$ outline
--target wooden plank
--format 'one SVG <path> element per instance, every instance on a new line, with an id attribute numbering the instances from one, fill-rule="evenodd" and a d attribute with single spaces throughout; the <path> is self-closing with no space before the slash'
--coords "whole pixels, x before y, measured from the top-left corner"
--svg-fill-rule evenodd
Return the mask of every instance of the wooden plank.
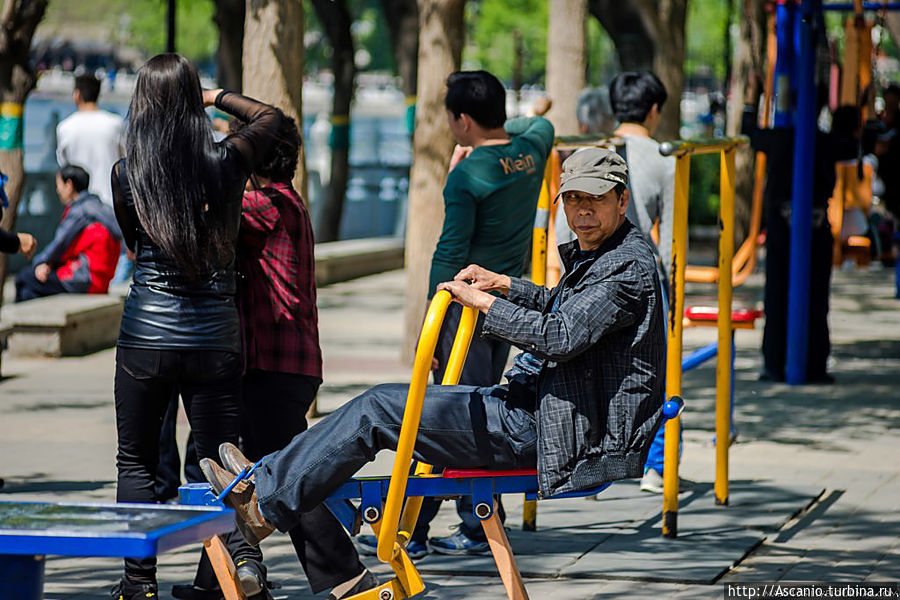
<path id="1" fill-rule="evenodd" d="M 234 563 L 220 536 L 216 535 L 204 540 L 204 547 L 215 572 L 225 600 L 247 600 L 238 577 Z"/>
<path id="2" fill-rule="evenodd" d="M 499 573 L 507 593 L 509 600 L 528 600 L 528 595 L 503 526 L 497 514 L 497 506 L 495 501 L 494 511 L 490 518 L 480 521 L 484 530 Z"/>

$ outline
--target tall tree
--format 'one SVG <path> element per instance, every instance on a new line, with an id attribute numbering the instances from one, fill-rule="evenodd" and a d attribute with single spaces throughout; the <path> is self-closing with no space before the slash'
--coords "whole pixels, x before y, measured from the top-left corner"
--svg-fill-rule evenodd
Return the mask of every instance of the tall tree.
<path id="1" fill-rule="evenodd" d="M 297 121 L 298 127 L 302 125 L 302 79 L 304 59 L 303 32 L 303 13 L 301 0 L 247 0 L 243 49 L 243 90 L 247 95 L 261 99 L 278 107 Z M 306 199 L 307 179 L 303 145 L 294 184 L 301 195 Z"/>
<path id="2" fill-rule="evenodd" d="M 759 80 L 765 71 L 766 19 L 765 6 L 768 0 L 741 0 L 741 6 L 739 24 L 739 35 L 735 44 L 735 52 L 732 58 L 730 89 L 731 101 L 728 105 L 726 134 L 730 136 L 739 134 L 745 94 L 748 85 L 753 81 Z M 750 216 L 750 207 L 754 183 L 755 153 L 747 147 L 738 151 L 736 158 L 736 194 L 735 217 L 736 221 L 735 236 L 741 241 L 747 234 Z"/>
<path id="3" fill-rule="evenodd" d="M 215 11 L 213 19 L 217 26 L 219 34 L 218 46 L 216 56 L 218 85 L 223 88 L 238 91 L 242 90 L 242 61 L 245 18 L 245 0 L 215 0 Z"/>
<path id="4" fill-rule="evenodd" d="M 570 135 L 579 133 L 576 112 L 578 96 L 585 86 L 586 61 L 585 46 L 585 23 L 587 15 L 587 0 L 549 0 L 549 27 L 547 61 L 547 91 L 553 103 L 547 117 L 553 122 L 557 135 Z"/>
<path id="5" fill-rule="evenodd" d="M 0 19 L 0 103 L 0 170 L 9 177 L 6 190 L 10 203 L 9 208 L 4 211 L 0 226 L 9 231 L 15 227 L 17 208 L 24 184 L 24 154 L 23 150 L 24 128 L 24 105 L 27 97 L 36 85 L 36 74 L 30 63 L 30 50 L 35 30 L 46 12 L 48 0 L 5 0 Z M 0 304 L 2 304 L 3 285 L 7 272 L 7 256 L 0 253 Z"/>
<path id="6" fill-rule="evenodd" d="M 405 298 L 405 336 L 404 358 L 410 358 L 422 324 L 427 294 L 428 273 L 432 257 L 443 223 L 442 189 L 454 143 L 446 118 L 444 103 L 446 78 L 452 72 L 459 69 L 464 38 L 464 0 L 418 0 L 419 17 L 418 73 L 416 116 L 416 130 L 413 146 L 413 161 L 409 194 L 405 255 L 407 282 Z"/>
<path id="7" fill-rule="evenodd" d="M 407 103 L 407 122 L 410 134 L 412 134 L 414 126 L 417 81 L 419 32 L 418 29 L 418 8 L 415 0 L 382 0 L 381 4 L 388 27 L 397 72 L 401 80 L 401 88 Z"/>
<path id="8" fill-rule="evenodd" d="M 354 45 L 351 33 L 352 18 L 347 7 L 346 0 L 311 0 L 318 18 L 332 47 L 331 65 L 334 77 L 331 124 L 331 167 L 330 182 L 316 226 L 316 242 L 337 241 L 349 175 L 350 121 L 350 111 L 354 90 L 355 67 L 354 62 Z"/>
<path id="9" fill-rule="evenodd" d="M 680 100 L 684 84 L 685 30 L 687 0 L 632 0 L 626 3 L 619 0 L 589 0 L 589 10 L 600 22 L 615 44 L 620 65 L 623 70 L 649 70 L 654 72 L 666 87 L 670 101 L 663 106 L 662 119 L 656 135 L 662 139 L 673 139 L 679 137 L 680 119 Z"/>

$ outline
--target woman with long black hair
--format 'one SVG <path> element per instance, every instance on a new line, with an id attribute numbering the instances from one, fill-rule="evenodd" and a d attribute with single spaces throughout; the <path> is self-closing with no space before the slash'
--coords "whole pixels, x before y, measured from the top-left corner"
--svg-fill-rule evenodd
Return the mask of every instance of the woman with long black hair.
<path id="1" fill-rule="evenodd" d="M 169 401 L 174 393 L 182 396 L 200 458 L 216 456 L 219 444 L 238 441 L 240 426 L 241 341 L 236 299 L 235 248 L 239 228 L 242 193 L 248 175 L 273 142 L 283 119 L 274 108 L 233 92 L 202 90 L 197 72 L 188 60 L 173 53 L 153 57 L 139 71 L 129 111 L 126 156 L 113 166 L 112 185 L 116 215 L 127 247 L 135 253 L 134 279 L 125 303 L 116 357 L 115 396 L 118 437 L 117 467 L 118 471 L 118 502 L 156 502 L 154 479 L 158 463 L 160 426 Z M 154 599 L 157 592 L 155 559 L 125 559 L 125 576 L 112 592 L 114 600 Z M 247 127 L 216 144 L 204 106 L 212 105 L 249 123 Z M 247 546 L 235 531 L 226 540 L 236 560 Z M 249 596 L 255 593 L 252 577 L 241 579 Z"/>

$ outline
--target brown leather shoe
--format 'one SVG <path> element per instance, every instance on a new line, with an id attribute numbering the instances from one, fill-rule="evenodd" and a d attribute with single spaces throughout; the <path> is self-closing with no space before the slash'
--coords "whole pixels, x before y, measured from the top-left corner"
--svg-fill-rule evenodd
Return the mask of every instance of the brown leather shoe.
<path id="1" fill-rule="evenodd" d="M 239 474 L 243 469 L 251 467 L 253 463 L 243 455 L 243 453 L 232 443 L 226 442 L 219 445 L 219 456 L 223 467 L 235 475 Z"/>
<path id="2" fill-rule="evenodd" d="M 237 527 L 248 543 L 254 546 L 258 546 L 260 541 L 272 533 L 275 528 L 266 521 L 259 509 L 255 487 L 252 483 L 245 480 L 238 483 L 230 493 L 224 499 L 225 504 L 235 510 Z M 214 492 L 218 495 L 233 481 L 235 475 L 224 469 L 212 460 L 205 458 L 200 461 L 201 470 L 211 485 Z"/>

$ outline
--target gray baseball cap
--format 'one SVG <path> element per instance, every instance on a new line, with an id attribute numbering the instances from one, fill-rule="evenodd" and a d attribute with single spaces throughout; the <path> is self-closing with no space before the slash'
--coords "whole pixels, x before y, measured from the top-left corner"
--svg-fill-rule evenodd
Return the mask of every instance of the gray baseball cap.
<path id="1" fill-rule="evenodd" d="M 573 153 L 562 165 L 561 184 L 555 200 L 568 191 L 579 191 L 600 196 L 612 190 L 617 184 L 628 185 L 628 170 L 625 160 L 615 152 L 602 148 L 586 148 Z"/>

